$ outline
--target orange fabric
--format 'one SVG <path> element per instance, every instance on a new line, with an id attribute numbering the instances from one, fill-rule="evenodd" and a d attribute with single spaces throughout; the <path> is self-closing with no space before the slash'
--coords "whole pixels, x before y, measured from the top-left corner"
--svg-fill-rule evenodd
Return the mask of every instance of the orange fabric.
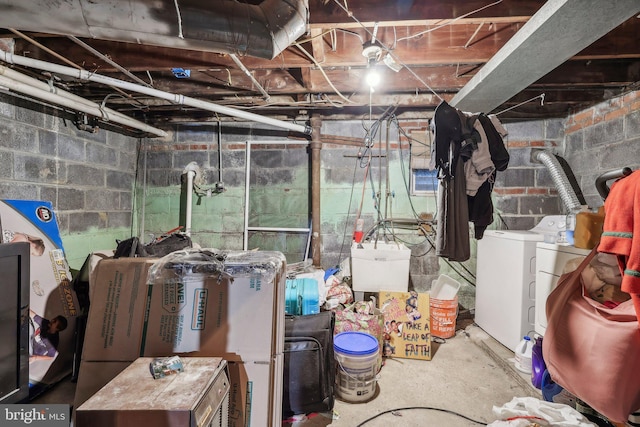
<path id="1" fill-rule="evenodd" d="M 637 315 L 638 319 L 640 319 L 640 294 L 631 294 L 631 297 L 633 301 L 635 310 Z M 639 323 L 639 327 L 640 329 L 640 325 Z"/>
<path id="2" fill-rule="evenodd" d="M 597 251 L 617 255 L 623 279 L 621 287 L 623 291 L 633 294 L 640 294 L 640 169 L 616 181 L 611 187 L 610 192 L 604 204 L 605 212 L 605 217 L 601 239 Z M 635 308 L 640 309 L 639 303 Z"/>

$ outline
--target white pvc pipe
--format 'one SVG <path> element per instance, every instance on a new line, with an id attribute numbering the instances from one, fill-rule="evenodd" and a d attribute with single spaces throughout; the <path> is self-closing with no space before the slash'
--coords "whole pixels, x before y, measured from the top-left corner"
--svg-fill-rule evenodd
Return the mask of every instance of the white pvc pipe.
<path id="1" fill-rule="evenodd" d="M 270 99 L 270 95 L 268 93 L 260 84 L 257 80 L 235 54 L 229 54 L 230 57 L 243 72 L 247 75 L 262 94 L 264 99 L 268 101 Z"/>
<path id="2" fill-rule="evenodd" d="M 187 190 L 186 198 L 186 202 L 185 217 L 185 233 L 187 236 L 191 236 L 192 210 L 192 201 L 193 185 L 194 177 L 196 173 L 192 170 L 187 171 L 187 179 L 186 192 Z"/>
<path id="3" fill-rule="evenodd" d="M 0 50 L 0 59 L 6 62 L 35 68 L 84 80 L 91 81 L 132 91 L 163 99 L 179 105 L 185 105 L 204 110 L 266 124 L 309 135 L 312 131 L 311 127 L 269 118 L 252 113 L 204 101 L 182 95 L 174 94 L 116 79 L 84 70 L 80 70 L 73 68 L 13 54 Z"/>
<path id="4" fill-rule="evenodd" d="M 8 89 L 75 110 L 84 112 L 100 118 L 104 121 L 109 122 L 109 121 L 133 128 L 162 137 L 167 137 L 166 132 L 143 123 L 120 113 L 87 100 L 57 88 L 54 93 L 46 83 L 23 75 L 0 65 L 0 85 Z M 15 79 L 9 76 L 17 77 Z"/>

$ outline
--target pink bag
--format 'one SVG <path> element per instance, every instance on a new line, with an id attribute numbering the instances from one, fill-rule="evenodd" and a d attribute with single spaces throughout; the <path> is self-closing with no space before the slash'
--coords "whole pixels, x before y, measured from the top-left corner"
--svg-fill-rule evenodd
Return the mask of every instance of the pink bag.
<path id="1" fill-rule="evenodd" d="M 597 411 L 614 422 L 626 422 L 629 414 L 640 407 L 640 330 L 632 300 L 626 301 L 614 308 L 608 308 L 588 296 L 581 279 L 581 274 L 598 251 L 594 248 L 575 271 L 561 275 L 557 286 L 547 298 L 546 311 L 548 324 L 543 341 L 543 356 L 548 370 L 553 380 Z"/>

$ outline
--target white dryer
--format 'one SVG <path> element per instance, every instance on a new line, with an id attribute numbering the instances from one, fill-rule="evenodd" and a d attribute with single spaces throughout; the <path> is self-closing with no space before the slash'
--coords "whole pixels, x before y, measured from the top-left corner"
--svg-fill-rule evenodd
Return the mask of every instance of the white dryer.
<path id="1" fill-rule="evenodd" d="M 475 304 L 475 323 L 509 349 L 514 352 L 522 337 L 535 331 L 535 314 L 536 244 L 545 240 L 545 236 L 555 236 L 560 231 L 564 231 L 566 226 L 565 215 L 545 216 L 542 221 L 531 230 L 486 230 L 483 237 L 478 242 L 477 251 L 476 293 Z"/>
<path id="2" fill-rule="evenodd" d="M 549 243 L 538 243 L 536 253 L 536 265 L 537 265 L 535 298 L 536 302 L 535 319 L 535 332 L 541 335 L 545 334 L 547 325 L 546 308 L 546 301 L 549 294 L 555 287 L 565 268 L 567 262 L 577 258 L 582 259 L 588 255 L 591 251 L 587 249 L 576 248 L 573 246 L 568 246 Z"/>

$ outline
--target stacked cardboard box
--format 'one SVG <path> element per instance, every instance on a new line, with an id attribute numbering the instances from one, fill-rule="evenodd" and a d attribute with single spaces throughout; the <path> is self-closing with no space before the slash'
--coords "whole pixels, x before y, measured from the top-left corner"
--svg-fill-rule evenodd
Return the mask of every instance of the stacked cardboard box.
<path id="1" fill-rule="evenodd" d="M 161 259 L 141 258 L 106 259 L 99 262 L 92 275 L 92 298 L 74 406 L 78 406 L 138 357 L 156 357 L 176 354 L 197 357 L 222 357 L 227 361 L 231 380 L 229 426 L 279 426 L 281 422 L 281 405 L 282 397 L 286 261 L 280 252 L 219 252 L 220 262 L 203 260 L 196 250 L 176 252 Z"/>

